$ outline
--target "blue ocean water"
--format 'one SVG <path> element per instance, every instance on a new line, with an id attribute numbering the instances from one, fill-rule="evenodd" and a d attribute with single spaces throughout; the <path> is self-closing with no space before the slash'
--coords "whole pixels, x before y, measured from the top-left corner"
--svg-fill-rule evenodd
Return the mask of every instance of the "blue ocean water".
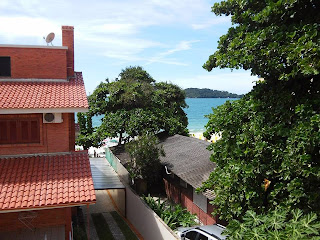
<path id="1" fill-rule="evenodd" d="M 188 119 L 188 128 L 190 133 L 200 132 L 204 132 L 205 130 L 205 125 L 207 124 L 208 120 L 209 119 L 204 116 L 212 113 L 212 108 L 223 104 L 228 100 L 237 100 L 237 98 L 188 98 L 187 97 L 186 102 L 188 104 L 189 108 L 184 109 L 187 115 Z"/>
<path id="2" fill-rule="evenodd" d="M 237 100 L 237 98 L 188 98 L 187 97 L 186 102 L 189 107 L 184 109 L 187 115 L 189 124 L 188 123 L 188 128 L 190 133 L 200 132 L 204 132 L 205 130 L 205 125 L 207 124 L 208 120 L 205 116 L 213 112 L 212 111 L 212 107 L 216 107 L 223 104 L 228 100 Z M 94 122 L 92 123 L 94 127 L 99 126 L 101 123 L 101 118 L 104 116 L 94 116 L 92 120 Z"/>

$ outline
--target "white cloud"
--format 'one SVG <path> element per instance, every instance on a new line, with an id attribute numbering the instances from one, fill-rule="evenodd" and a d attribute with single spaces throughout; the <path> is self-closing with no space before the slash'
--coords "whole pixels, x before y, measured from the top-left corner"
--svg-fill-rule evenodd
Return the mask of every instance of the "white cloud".
<path id="1" fill-rule="evenodd" d="M 146 64 L 146 65 L 154 63 L 161 63 L 177 65 L 183 66 L 187 66 L 189 64 L 184 63 L 174 60 L 170 60 L 166 58 L 166 56 L 171 55 L 177 52 L 189 50 L 191 49 L 193 43 L 199 42 L 199 40 L 192 40 L 190 41 L 182 41 L 180 42 L 173 48 L 155 55 L 155 56 L 150 58 Z"/>
<path id="2" fill-rule="evenodd" d="M 45 44 L 43 37 L 44 36 L 51 32 L 60 32 L 62 28 L 58 24 L 47 19 L 40 17 L 36 18 L 30 17 L 6 17 L 0 16 L 0 22 L 5 24 L 0 24 L 0 32 L 3 37 L 9 42 L 13 41 L 18 38 L 22 40 L 22 44 L 26 44 L 24 38 L 32 37 L 37 39 L 37 44 Z"/>
<path id="3" fill-rule="evenodd" d="M 223 24 L 231 20 L 227 17 L 216 17 L 210 11 L 212 0 L 134 0 L 123 0 L 119 1 L 109 0 L 57 0 L 53 1 L 33 0 L 0 0 L 0 43 L 34 44 L 45 44 L 42 37 L 51 32 L 56 32 L 56 38 L 53 42 L 54 45 L 60 45 L 61 35 L 61 25 L 75 25 L 75 40 L 77 47 L 76 54 L 81 55 L 82 62 L 89 60 L 83 64 L 92 72 L 103 72 L 94 64 L 94 60 L 114 65 L 121 64 L 121 68 L 127 65 L 159 63 L 172 65 L 173 72 L 178 73 L 177 69 L 181 70 L 181 77 L 180 82 L 191 87 L 199 83 L 205 88 L 207 83 L 211 84 L 215 78 L 201 75 L 186 80 L 184 71 L 188 68 L 175 68 L 175 66 L 187 66 L 191 69 L 200 67 L 202 63 L 195 63 L 196 59 L 178 58 L 183 53 L 192 54 L 193 48 L 198 40 L 188 41 L 184 39 L 201 39 L 201 45 L 206 41 L 203 36 L 196 36 L 197 31 L 193 30 L 208 28 L 213 25 Z M 161 68 L 155 64 L 149 67 L 154 70 Z M 101 76 L 95 75 L 93 79 L 97 79 Z M 112 67 L 112 71 L 116 71 L 116 67 Z"/>
<path id="4" fill-rule="evenodd" d="M 165 56 L 170 55 L 177 52 L 182 51 L 188 50 L 191 49 L 192 44 L 200 41 L 198 40 L 193 40 L 189 41 L 182 41 L 176 45 L 176 47 L 165 52 L 159 54 L 162 56 Z"/>
<path id="5" fill-rule="evenodd" d="M 89 1 L 81 0 L 72 0 L 68 1 L 62 0 L 49 1 L 31 0 L 1 0 L 0 7 L 0 22 L 5 24 L 0 24 L 0 39 L 12 44 L 19 41 L 25 44 L 43 44 L 43 39 L 41 38 L 50 32 L 56 32 L 55 46 L 61 38 L 61 25 L 74 25 L 76 37 L 79 45 L 87 47 L 98 54 L 102 54 L 108 57 L 126 59 L 130 61 L 133 59 L 145 59 L 143 50 L 153 49 L 153 52 L 161 51 L 165 44 L 158 41 L 148 39 L 144 34 L 147 29 L 154 26 L 169 26 L 176 25 L 180 27 L 190 27 L 200 16 L 203 20 L 203 11 L 210 11 L 210 3 L 205 0 L 193 1 L 195 0 L 139 0 L 134 1 L 126 0 L 121 1 L 105 0 L 93 0 Z M 179 65 L 187 65 L 173 58 L 168 60 L 165 56 L 172 55 L 178 52 L 190 49 L 191 45 L 195 41 L 182 41 L 176 46 L 166 52 L 155 54 L 147 59 L 148 64 L 155 62 Z M 25 42 L 25 37 L 32 38 L 35 43 Z"/>

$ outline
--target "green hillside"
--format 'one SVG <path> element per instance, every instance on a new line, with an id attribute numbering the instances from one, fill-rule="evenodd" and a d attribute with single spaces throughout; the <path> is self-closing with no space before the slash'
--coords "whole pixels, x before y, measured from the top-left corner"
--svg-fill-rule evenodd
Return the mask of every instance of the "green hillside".
<path id="1" fill-rule="evenodd" d="M 205 88 L 201 89 L 197 88 L 188 88 L 184 90 L 187 98 L 240 98 L 244 95 L 233 94 L 235 93 L 230 93 L 226 91 L 222 91 L 209 89 Z"/>

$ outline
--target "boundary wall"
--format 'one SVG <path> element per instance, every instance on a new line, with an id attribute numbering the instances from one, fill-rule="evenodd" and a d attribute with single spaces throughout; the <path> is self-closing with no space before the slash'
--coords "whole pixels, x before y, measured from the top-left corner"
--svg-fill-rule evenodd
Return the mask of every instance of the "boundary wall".
<path id="1" fill-rule="evenodd" d="M 124 167 L 120 162 L 120 160 L 106 147 L 106 158 L 109 163 L 118 174 L 120 178 L 126 189 L 126 217 L 129 221 L 138 231 L 142 235 L 144 239 L 161 240 L 176 240 L 179 238 L 177 236 L 162 220 L 135 192 L 129 185 L 130 180 L 128 171 Z"/>

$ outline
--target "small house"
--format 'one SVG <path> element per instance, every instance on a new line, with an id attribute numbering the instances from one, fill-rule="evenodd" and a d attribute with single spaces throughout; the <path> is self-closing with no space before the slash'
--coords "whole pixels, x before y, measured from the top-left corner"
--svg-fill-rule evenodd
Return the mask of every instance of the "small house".
<path id="1" fill-rule="evenodd" d="M 218 220 L 218 218 L 212 215 L 214 208 L 209 202 L 214 199 L 213 191 L 208 190 L 203 193 L 197 193 L 196 189 L 202 185 L 202 183 L 208 179 L 210 174 L 215 168 L 215 163 L 210 161 L 210 151 L 206 149 L 210 143 L 206 141 L 195 138 L 180 135 L 168 136 L 162 133 L 157 136 L 161 139 L 159 145 L 162 145 L 165 152 L 165 157 L 161 157 L 160 159 L 163 166 L 163 179 L 167 198 L 176 203 L 180 204 L 192 213 L 197 215 L 201 223 L 205 225 L 215 224 Z M 126 166 L 130 158 L 123 145 L 118 145 L 120 146 L 111 147 L 110 150 L 120 161 L 122 165 Z"/>

